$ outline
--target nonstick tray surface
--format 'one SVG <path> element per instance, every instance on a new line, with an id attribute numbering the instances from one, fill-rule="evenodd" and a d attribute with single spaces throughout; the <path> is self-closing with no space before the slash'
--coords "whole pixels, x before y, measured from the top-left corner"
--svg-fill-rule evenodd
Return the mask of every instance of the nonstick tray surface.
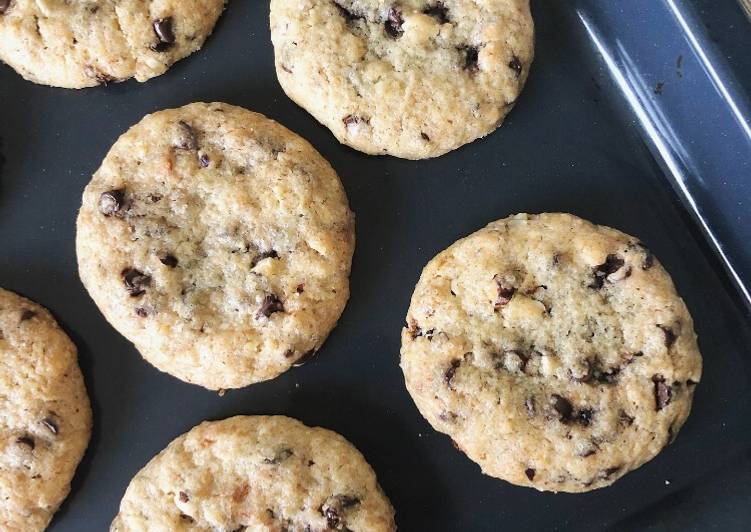
<path id="1" fill-rule="evenodd" d="M 749 25 L 733 0 L 675 0 L 533 0 L 537 37 L 536 57 L 526 89 L 503 127 L 492 135 L 438 159 L 418 162 L 366 156 L 338 144 L 332 135 L 284 95 L 275 79 L 266 0 L 233 0 L 202 51 L 176 64 L 168 73 L 145 84 L 130 82 L 79 91 L 45 88 L 27 82 L 0 64 L 0 285 L 48 306 L 77 344 L 95 415 L 94 434 L 69 496 L 50 527 L 55 531 L 107 530 L 131 477 L 171 440 L 202 421 L 240 414 L 284 414 L 340 432 L 364 453 L 394 505 L 400 531 L 597 530 L 748 530 L 751 522 L 751 326 L 743 285 L 751 271 L 751 192 L 746 183 L 751 172 L 751 142 L 744 134 L 751 63 Z M 413 288 L 426 261 L 459 238 L 514 212 L 566 211 L 639 237 L 667 267 L 694 317 L 705 366 L 690 418 L 675 442 L 652 461 L 608 488 L 580 495 L 540 493 L 488 477 L 423 420 L 406 391 L 399 365 L 399 336 Z M 117 137 L 148 113 L 195 101 L 223 101 L 266 114 L 309 140 L 340 174 L 357 218 L 357 243 L 351 280 L 351 298 L 339 324 L 314 360 L 269 382 L 220 395 L 181 382 L 152 368 L 103 318 L 79 281 L 74 250 L 75 219 L 84 187 Z"/>

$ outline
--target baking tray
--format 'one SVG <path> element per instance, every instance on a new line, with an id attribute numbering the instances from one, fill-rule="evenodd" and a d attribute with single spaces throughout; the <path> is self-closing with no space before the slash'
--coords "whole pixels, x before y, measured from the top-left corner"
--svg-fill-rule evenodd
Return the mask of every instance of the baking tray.
<path id="1" fill-rule="evenodd" d="M 751 145 L 747 136 L 751 33 L 739 5 L 731 0 L 533 0 L 538 49 L 527 88 L 504 126 L 491 136 L 438 159 L 419 162 L 365 156 L 345 147 L 282 93 L 274 73 L 266 1 L 233 0 L 204 49 L 145 85 L 133 81 L 79 92 L 30 85 L 6 67 L 0 66 L 0 134 L 5 161 L 0 170 L 0 285 L 47 305 L 79 346 L 81 364 L 94 408 L 95 424 L 90 447 L 76 474 L 72 491 L 50 528 L 55 531 L 107 530 L 130 478 L 172 439 L 203 420 L 242 414 L 284 414 L 341 432 L 365 454 L 396 509 L 401 531 L 592 530 L 748 530 L 751 516 L 751 321 L 743 285 L 751 273 L 750 174 Z M 640 237 L 665 264 L 694 316 L 706 367 L 690 417 L 676 442 L 648 464 L 605 489 L 578 495 L 540 493 L 483 476 L 477 467 L 424 421 L 407 393 L 399 366 L 399 336 L 412 290 L 422 268 L 439 250 L 493 220 L 521 211 L 567 211 Z M 271 381 L 219 396 L 156 371 L 105 322 L 78 280 L 74 251 L 75 219 L 82 190 L 117 137 L 149 112 L 197 101 L 227 101 L 268 115 L 310 140 L 340 173 L 357 219 L 357 244 L 351 280 L 352 297 L 339 324 L 315 359 Z"/>

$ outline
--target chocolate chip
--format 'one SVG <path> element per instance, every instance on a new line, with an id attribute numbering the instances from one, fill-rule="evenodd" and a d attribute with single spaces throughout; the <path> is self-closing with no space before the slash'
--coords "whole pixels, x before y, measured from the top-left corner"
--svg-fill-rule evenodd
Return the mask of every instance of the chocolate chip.
<path id="1" fill-rule="evenodd" d="M 354 115 L 351 114 L 346 116 L 342 120 L 345 126 L 345 127 L 349 128 L 355 126 L 361 122 L 369 123 L 369 119 Z"/>
<path id="2" fill-rule="evenodd" d="M 602 479 L 606 479 L 621 470 L 621 466 L 615 466 L 605 469 L 600 472 L 600 476 Z"/>
<path id="3" fill-rule="evenodd" d="M 11 2 L 11 0 L 0 0 L 0 14 L 5 14 L 9 7 Z"/>
<path id="4" fill-rule="evenodd" d="M 577 412 L 576 417 L 577 422 L 584 426 L 589 426 L 593 420 L 594 414 L 592 409 L 586 408 L 588 409 L 582 409 Z"/>
<path id="5" fill-rule="evenodd" d="M 29 435 L 26 435 L 19 437 L 16 439 L 16 443 L 22 445 L 24 445 L 28 447 L 32 450 L 36 449 L 35 448 L 35 443 L 34 439 L 30 436 Z"/>
<path id="6" fill-rule="evenodd" d="M 389 8 L 387 14 L 387 18 L 384 24 L 385 31 L 390 38 L 397 39 L 402 35 L 404 31 L 402 27 L 404 21 L 402 17 L 401 9 L 395 6 Z"/>
<path id="7" fill-rule="evenodd" d="M 454 422 L 458 416 L 454 412 L 446 411 L 442 411 L 438 416 L 441 421 L 448 422 Z"/>
<path id="8" fill-rule="evenodd" d="M 87 76 L 93 78 L 101 85 L 107 86 L 111 82 L 117 79 L 101 71 L 97 68 L 91 65 L 84 65 L 84 71 Z"/>
<path id="9" fill-rule="evenodd" d="M 536 470 L 532 468 L 529 468 L 525 469 L 525 474 L 530 481 L 533 481 L 536 473 Z"/>
<path id="10" fill-rule="evenodd" d="M 158 52 L 164 52 L 173 46 L 175 39 L 173 28 L 173 21 L 172 17 L 168 17 L 164 18 L 158 19 L 153 22 L 153 28 L 155 33 L 159 39 L 159 43 L 152 45 L 151 50 Z"/>
<path id="11" fill-rule="evenodd" d="M 194 523 L 195 522 L 194 518 L 186 514 L 181 513 L 180 515 L 180 519 L 190 524 Z"/>
<path id="12" fill-rule="evenodd" d="M 265 251 L 261 253 L 253 260 L 251 264 L 251 268 L 255 267 L 259 262 L 263 260 L 268 258 L 277 259 L 279 258 L 278 252 L 272 249 L 271 250 Z"/>
<path id="13" fill-rule="evenodd" d="M 650 250 L 645 246 L 639 242 L 638 246 L 641 247 L 644 253 L 644 258 L 642 262 L 642 270 L 648 270 L 652 268 L 654 264 L 654 256 Z"/>
<path id="14" fill-rule="evenodd" d="M 302 283 L 296 286 L 296 293 L 300 294 L 304 293 L 304 284 Z"/>
<path id="15" fill-rule="evenodd" d="M 527 410 L 528 415 L 531 417 L 535 415 L 536 411 L 536 406 L 534 397 L 528 397 L 525 401 L 525 406 Z"/>
<path id="16" fill-rule="evenodd" d="M 461 363 L 461 359 L 454 359 L 451 363 L 450 367 L 445 371 L 444 375 L 444 379 L 447 385 L 450 387 L 451 381 L 455 375 L 455 374 Z"/>
<path id="17" fill-rule="evenodd" d="M 421 138 L 427 142 L 430 142 L 430 136 L 423 132 L 421 132 Z"/>
<path id="18" fill-rule="evenodd" d="M 36 312 L 28 309 L 24 309 L 21 314 L 20 319 L 21 322 L 27 321 L 35 317 L 37 314 Z"/>
<path id="19" fill-rule="evenodd" d="M 137 307 L 135 310 L 136 315 L 143 318 L 148 317 L 149 313 L 147 309 L 143 307 Z"/>
<path id="20" fill-rule="evenodd" d="M 635 419 L 633 416 L 631 416 L 623 410 L 619 410 L 619 421 L 623 424 L 627 426 L 631 426 L 633 423 Z"/>
<path id="21" fill-rule="evenodd" d="M 698 382 L 691 380 L 693 379 L 689 379 L 686 381 L 686 385 L 689 386 L 694 386 L 699 383 L 696 383 Z"/>
<path id="22" fill-rule="evenodd" d="M 518 79 L 522 72 L 523 67 L 521 62 L 519 58 L 514 55 L 511 60 L 508 64 L 508 67 L 512 69 L 515 73 L 516 78 Z"/>
<path id="23" fill-rule="evenodd" d="M 498 310 L 510 302 L 516 292 L 516 288 L 504 282 L 502 278 L 498 275 L 494 275 L 494 280 L 497 285 L 497 292 L 498 296 L 494 304 L 494 309 Z"/>
<path id="24" fill-rule="evenodd" d="M 662 330 L 664 334 L 665 338 L 665 346 L 669 349 L 673 346 L 677 339 L 677 336 L 673 330 L 673 329 L 665 325 L 657 324 L 656 326 Z"/>
<path id="25" fill-rule="evenodd" d="M 257 317 L 264 316 L 268 318 L 273 314 L 277 312 L 284 312 L 284 307 L 282 302 L 275 294 L 269 294 L 265 296 L 265 297 L 257 313 Z"/>
<path id="26" fill-rule="evenodd" d="M 578 454 L 579 457 L 585 458 L 593 455 L 597 452 L 595 448 L 591 447 L 579 453 Z"/>
<path id="27" fill-rule="evenodd" d="M 656 404 L 656 410 L 659 411 L 666 407 L 670 403 L 672 396 L 672 390 L 670 386 L 665 383 L 664 377 L 660 374 L 655 374 L 652 378 L 655 387 L 654 392 Z"/>
<path id="28" fill-rule="evenodd" d="M 349 10 L 341 5 L 339 2 L 335 0 L 334 3 L 338 9 L 339 13 L 345 20 L 349 24 L 353 23 L 356 19 L 364 19 L 364 16 Z"/>
<path id="29" fill-rule="evenodd" d="M 175 268 L 178 264 L 178 259 L 172 255 L 168 254 L 163 256 L 159 259 L 162 264 L 169 267 L 170 268 Z"/>
<path id="30" fill-rule="evenodd" d="M 336 495 L 328 498 L 323 504 L 320 509 L 321 514 L 326 518 L 328 528 L 335 529 L 346 530 L 344 519 L 344 514 L 348 509 L 360 504 L 360 500 L 358 497 L 346 495 Z M 340 529 L 340 525 L 345 527 Z"/>
<path id="31" fill-rule="evenodd" d="M 555 252 L 552 258 L 552 265 L 554 266 L 558 266 L 560 263 L 562 256 L 562 254 L 558 252 Z"/>
<path id="32" fill-rule="evenodd" d="M 284 448 L 279 451 L 275 454 L 273 458 L 264 458 L 263 462 L 266 464 L 271 464 L 275 465 L 278 464 L 292 456 L 294 454 L 292 450 L 288 448 Z"/>
<path id="33" fill-rule="evenodd" d="M 445 24 L 449 22 L 448 13 L 448 8 L 440 1 L 431 6 L 427 6 L 423 11 L 424 14 L 431 16 L 437 19 L 440 24 Z"/>
<path id="34" fill-rule="evenodd" d="M 162 200 L 163 199 L 163 195 L 156 193 L 149 193 L 147 197 L 150 202 L 152 203 L 156 203 Z"/>
<path id="35" fill-rule="evenodd" d="M 422 336 L 423 334 L 422 330 L 413 319 L 412 322 L 407 324 L 407 328 L 410 334 L 411 339 L 414 340 L 418 337 Z"/>
<path id="36" fill-rule="evenodd" d="M 560 422 L 570 422 L 573 418 L 573 414 L 574 410 L 572 404 L 568 400 L 557 394 L 552 394 L 553 404 L 553 409 L 557 412 Z"/>
<path id="37" fill-rule="evenodd" d="M 195 133 L 192 127 L 187 123 L 179 120 L 178 125 L 180 129 L 180 135 L 175 146 L 177 149 L 186 150 L 197 150 L 198 145 Z"/>
<path id="38" fill-rule="evenodd" d="M 622 258 L 615 254 L 611 254 L 606 257 L 606 261 L 602 264 L 597 266 L 593 269 L 593 273 L 594 277 L 593 281 L 589 286 L 590 288 L 597 289 L 602 288 L 605 280 L 608 276 L 614 273 L 624 266 L 625 262 Z"/>
<path id="39" fill-rule="evenodd" d="M 105 216 L 109 217 L 119 212 L 125 206 L 125 193 L 124 189 L 116 189 L 101 193 L 99 200 L 99 211 Z"/>
<path id="40" fill-rule="evenodd" d="M 477 47 L 471 46 L 465 46 L 458 49 L 464 53 L 464 69 L 473 72 L 477 71 L 479 67 L 479 51 Z"/>
<path id="41" fill-rule="evenodd" d="M 189 502 L 190 499 L 186 492 L 182 491 L 180 491 L 179 494 L 179 499 L 182 503 L 186 503 Z"/>
<path id="42" fill-rule="evenodd" d="M 57 435 L 59 431 L 58 425 L 50 418 L 44 418 L 41 422 L 53 435 Z"/>
<path id="43" fill-rule="evenodd" d="M 198 159 L 200 167 L 205 168 L 209 166 L 210 162 L 210 160 L 209 156 L 205 154 L 201 154 Z"/>
<path id="44" fill-rule="evenodd" d="M 316 353 L 316 349 L 314 348 L 302 354 L 292 365 L 294 367 L 301 367 L 313 358 Z"/>
<path id="45" fill-rule="evenodd" d="M 151 277 L 134 268 L 126 268 L 121 273 L 126 290 L 130 293 L 131 297 L 136 297 L 141 295 L 145 292 L 145 288 L 151 284 Z"/>

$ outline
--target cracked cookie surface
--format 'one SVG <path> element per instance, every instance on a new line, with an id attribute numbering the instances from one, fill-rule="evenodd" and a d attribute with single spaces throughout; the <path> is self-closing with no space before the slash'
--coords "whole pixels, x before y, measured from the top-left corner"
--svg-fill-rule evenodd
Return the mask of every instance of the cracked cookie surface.
<path id="1" fill-rule="evenodd" d="M 108 321 L 137 347 L 145 359 L 164 372 L 211 389 L 236 388 L 275 377 L 317 351 L 341 315 L 349 294 L 349 275 L 354 243 L 354 221 L 342 184 L 332 167 L 304 140 L 277 123 L 251 111 L 220 103 L 198 103 L 149 115 L 117 140 L 85 191 L 77 225 L 77 253 L 82 281 Z"/>
<path id="2" fill-rule="evenodd" d="M 0 58 L 28 80 L 45 85 L 67 88 L 84 88 L 135 78 L 142 82 L 164 73 L 174 63 L 200 49 L 224 9 L 226 0 L 0 0 Z"/>
<path id="3" fill-rule="evenodd" d="M 88 444 L 91 432 L 92 416 L 88 397 L 78 364 L 76 348 L 46 309 L 20 296 L 0 288 L 0 529 L 11 532 L 43 531 L 69 492 L 71 480 Z"/>
<path id="4" fill-rule="evenodd" d="M 666 271 L 638 240 L 619 231 L 585 221 L 568 214 L 518 215 L 498 221 L 448 247 L 426 266 L 415 289 L 402 336 L 401 363 L 407 388 L 424 416 L 436 430 L 447 434 L 486 474 L 540 490 L 582 492 L 605 486 L 654 457 L 675 438 L 689 413 L 695 386 L 700 381 L 702 363 L 691 318 Z"/>
<path id="5" fill-rule="evenodd" d="M 121 503 L 120 510 L 111 527 L 112 532 L 151 530 L 241 531 L 248 530 L 311 532 L 338 531 L 365 532 L 392 532 L 396 530 L 393 508 L 377 482 L 376 475 L 358 450 L 340 435 L 322 428 L 310 428 L 293 419 L 281 416 L 239 416 L 220 421 L 204 422 L 178 438 L 146 465 L 132 480 Z"/>
<path id="6" fill-rule="evenodd" d="M 287 95 L 330 129 L 340 142 L 370 154 L 387 154 L 410 159 L 418 159 L 438 156 L 490 133 L 499 126 L 516 101 L 527 77 L 533 56 L 533 24 L 527 0 L 271 0 L 271 32 L 278 78 Z"/>

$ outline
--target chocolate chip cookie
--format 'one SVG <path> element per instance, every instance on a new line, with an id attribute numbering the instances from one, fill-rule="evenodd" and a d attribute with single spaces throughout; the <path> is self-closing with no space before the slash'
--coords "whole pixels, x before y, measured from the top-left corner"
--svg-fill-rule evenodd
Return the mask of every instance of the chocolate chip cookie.
<path id="1" fill-rule="evenodd" d="M 702 362 L 689 312 L 676 292 L 671 279 L 650 251 L 639 240 L 611 228 L 598 226 L 568 214 L 520 215 L 500 220 L 459 241 L 435 257 L 424 269 L 414 292 L 402 337 L 401 364 L 408 389 L 419 409 L 436 430 L 447 434 L 486 474 L 540 490 L 582 492 L 606 486 L 654 457 L 675 438 L 689 413 L 695 388 L 700 379 Z"/>
<path id="2" fill-rule="evenodd" d="M 0 405 L 0 529 L 7 531 L 43 531 L 69 492 L 71 480 L 88 444 L 91 432 L 92 416 L 89 401 L 77 360 L 77 349 L 46 309 L 9 291 L 0 289 Z"/>
<path id="3" fill-rule="evenodd" d="M 461 0 L 271 0 L 271 29 L 278 78 L 287 95 L 331 130 L 340 142 L 369 154 L 387 154 L 410 159 L 419 159 L 438 156 L 488 134 L 497 128 L 514 105 L 526 80 L 533 57 L 533 25 L 528 0 L 490 0 L 481 2 Z"/>
<path id="4" fill-rule="evenodd" d="M 82 88 L 122 81 L 134 77 L 140 82 L 162 74 L 175 62 L 200 49 L 223 10 L 226 0 L 186 0 L 176 1 L 136 0 L 0 0 L 0 59 L 12 67 L 26 79 L 37 83 L 66 88 Z"/>
<path id="5" fill-rule="evenodd" d="M 298 421 L 280 416 L 237 416 L 223 421 L 205 422 L 175 440 L 143 468 L 132 480 L 121 503 L 120 510 L 111 527 L 112 532 L 183 529 L 237 531 L 242 530 L 388 532 L 395 531 L 394 510 L 378 484 L 374 472 L 356 448 L 341 436 L 329 430 L 307 427 Z"/>
<path id="6" fill-rule="evenodd" d="M 135 345 L 152 365 L 181 379 L 213 389 L 236 388 L 274 377 L 315 353 L 336 323 L 349 296 L 349 274 L 354 245 L 354 222 L 342 184 L 331 166 L 305 141 L 276 122 L 244 109 L 220 103 L 197 103 L 147 116 L 117 141 L 85 190 L 78 220 L 77 248 L 80 274 L 84 284 L 110 323 Z"/>

